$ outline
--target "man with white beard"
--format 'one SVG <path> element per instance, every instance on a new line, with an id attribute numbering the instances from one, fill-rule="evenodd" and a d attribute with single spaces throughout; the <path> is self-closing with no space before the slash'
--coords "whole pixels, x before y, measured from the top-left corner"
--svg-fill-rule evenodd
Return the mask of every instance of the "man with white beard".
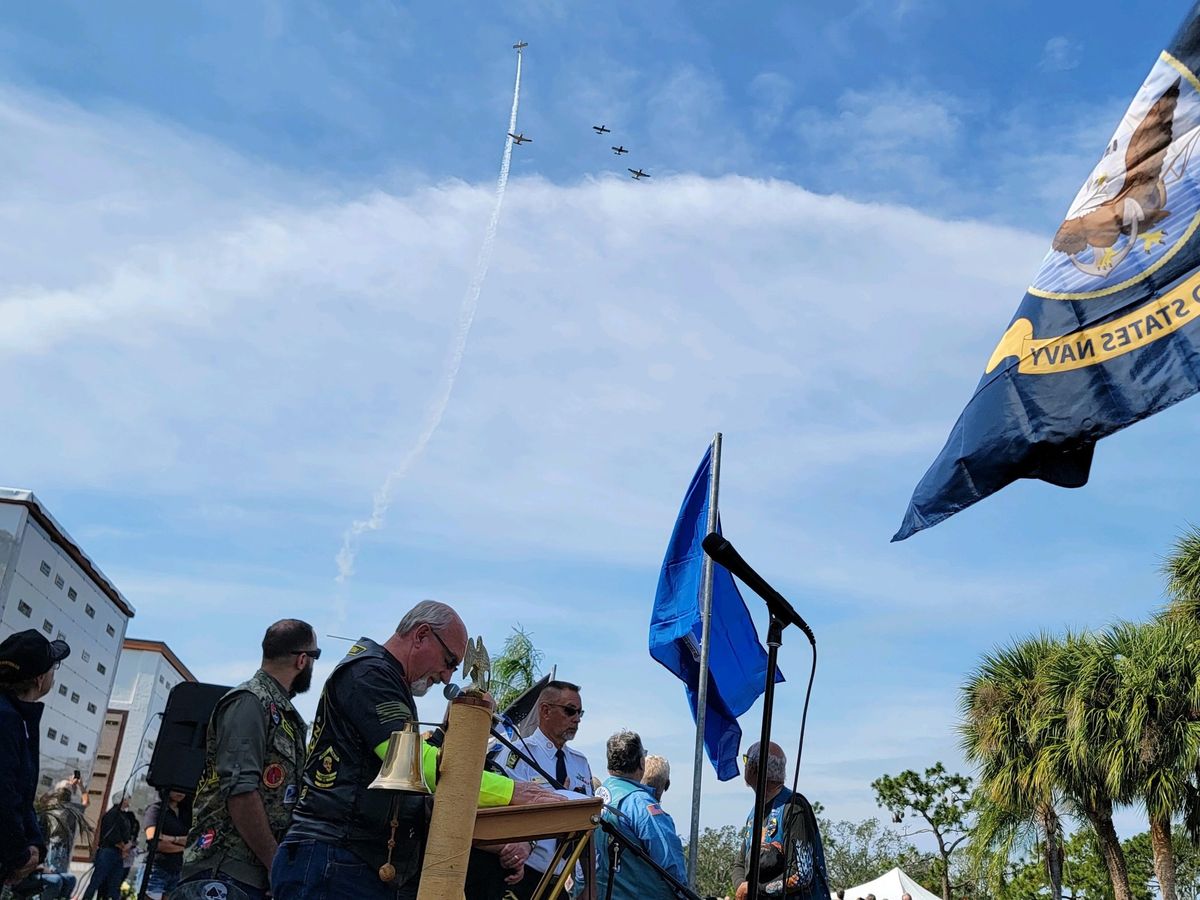
<path id="1" fill-rule="evenodd" d="M 404 615 L 393 634 L 381 644 L 362 637 L 349 650 L 325 683 L 315 717 L 299 797 L 288 833 L 277 849 L 270 876 L 274 900 L 361 900 L 416 897 L 426 826 L 425 798 L 418 794 L 368 790 L 380 769 L 392 733 L 416 717 L 415 699 L 436 683 L 448 683 L 466 653 L 467 631 L 458 613 L 445 604 L 426 599 Z M 557 795 L 540 787 L 484 772 L 478 804 L 485 807 L 558 800 Z M 507 845 L 499 852 L 519 870 L 530 853 L 529 843 Z M 380 878 L 380 870 L 390 859 L 389 881 Z M 389 838 L 394 830 L 395 847 L 389 852 Z"/>

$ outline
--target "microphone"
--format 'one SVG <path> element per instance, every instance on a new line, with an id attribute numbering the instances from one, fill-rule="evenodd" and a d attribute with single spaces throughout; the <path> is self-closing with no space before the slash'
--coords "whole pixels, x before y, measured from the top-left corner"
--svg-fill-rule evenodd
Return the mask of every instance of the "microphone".
<path id="1" fill-rule="evenodd" d="M 789 602 L 773 588 L 743 559 L 730 542 L 717 532 L 712 532 L 703 539 L 702 546 L 707 555 L 742 581 L 766 602 L 772 614 L 799 628 L 815 647 L 815 636 L 810 627 Z"/>
<path id="2" fill-rule="evenodd" d="M 442 692 L 446 700 L 452 701 L 463 693 L 463 689 L 457 684 L 450 682 L 445 685 Z M 492 722 L 502 727 L 515 727 L 507 715 L 492 713 Z"/>

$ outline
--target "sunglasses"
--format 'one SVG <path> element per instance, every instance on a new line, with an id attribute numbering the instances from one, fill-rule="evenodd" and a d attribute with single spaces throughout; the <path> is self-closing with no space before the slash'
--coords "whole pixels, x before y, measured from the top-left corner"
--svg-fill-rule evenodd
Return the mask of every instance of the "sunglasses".
<path id="1" fill-rule="evenodd" d="M 585 709 L 569 704 L 563 704 L 551 703 L 550 705 L 556 707 L 561 708 L 569 718 L 573 718 L 577 716 L 580 718 L 584 717 Z"/>
<path id="2" fill-rule="evenodd" d="M 430 632 L 441 646 L 444 652 L 444 657 L 445 667 L 451 671 L 457 670 L 460 662 L 450 650 L 439 635 L 431 627 Z"/>
<path id="3" fill-rule="evenodd" d="M 315 648 L 307 650 L 296 650 L 290 651 L 291 655 L 306 655 L 315 661 L 315 660 L 319 660 L 322 652 L 320 648 Z"/>

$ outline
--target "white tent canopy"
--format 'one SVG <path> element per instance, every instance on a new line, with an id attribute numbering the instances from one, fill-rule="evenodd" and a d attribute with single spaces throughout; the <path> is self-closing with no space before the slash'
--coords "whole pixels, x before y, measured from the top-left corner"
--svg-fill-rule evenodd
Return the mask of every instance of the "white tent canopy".
<path id="1" fill-rule="evenodd" d="M 844 890 L 845 900 L 859 900 L 873 894 L 877 900 L 899 900 L 905 892 L 909 893 L 914 900 L 942 900 L 939 896 L 922 887 L 897 867 L 876 879 L 862 885 Z M 835 893 L 830 896 L 836 900 L 837 894 Z"/>

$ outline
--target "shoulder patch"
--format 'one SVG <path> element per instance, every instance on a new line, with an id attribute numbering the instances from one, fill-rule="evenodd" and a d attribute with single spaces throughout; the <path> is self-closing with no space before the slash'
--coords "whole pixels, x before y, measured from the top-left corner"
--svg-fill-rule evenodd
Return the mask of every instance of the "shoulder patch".
<path id="1" fill-rule="evenodd" d="M 647 811 L 649 815 L 654 816 L 661 815 L 663 811 L 660 805 L 656 803 L 647 804 Z"/>
<path id="2" fill-rule="evenodd" d="M 387 701 L 377 704 L 375 708 L 380 725 L 400 721 L 405 721 L 413 718 L 412 710 L 403 701 Z"/>
<path id="3" fill-rule="evenodd" d="M 364 646 L 356 643 L 357 644 L 352 645 L 347 652 L 347 656 L 355 656 L 365 651 L 367 649 Z"/>

